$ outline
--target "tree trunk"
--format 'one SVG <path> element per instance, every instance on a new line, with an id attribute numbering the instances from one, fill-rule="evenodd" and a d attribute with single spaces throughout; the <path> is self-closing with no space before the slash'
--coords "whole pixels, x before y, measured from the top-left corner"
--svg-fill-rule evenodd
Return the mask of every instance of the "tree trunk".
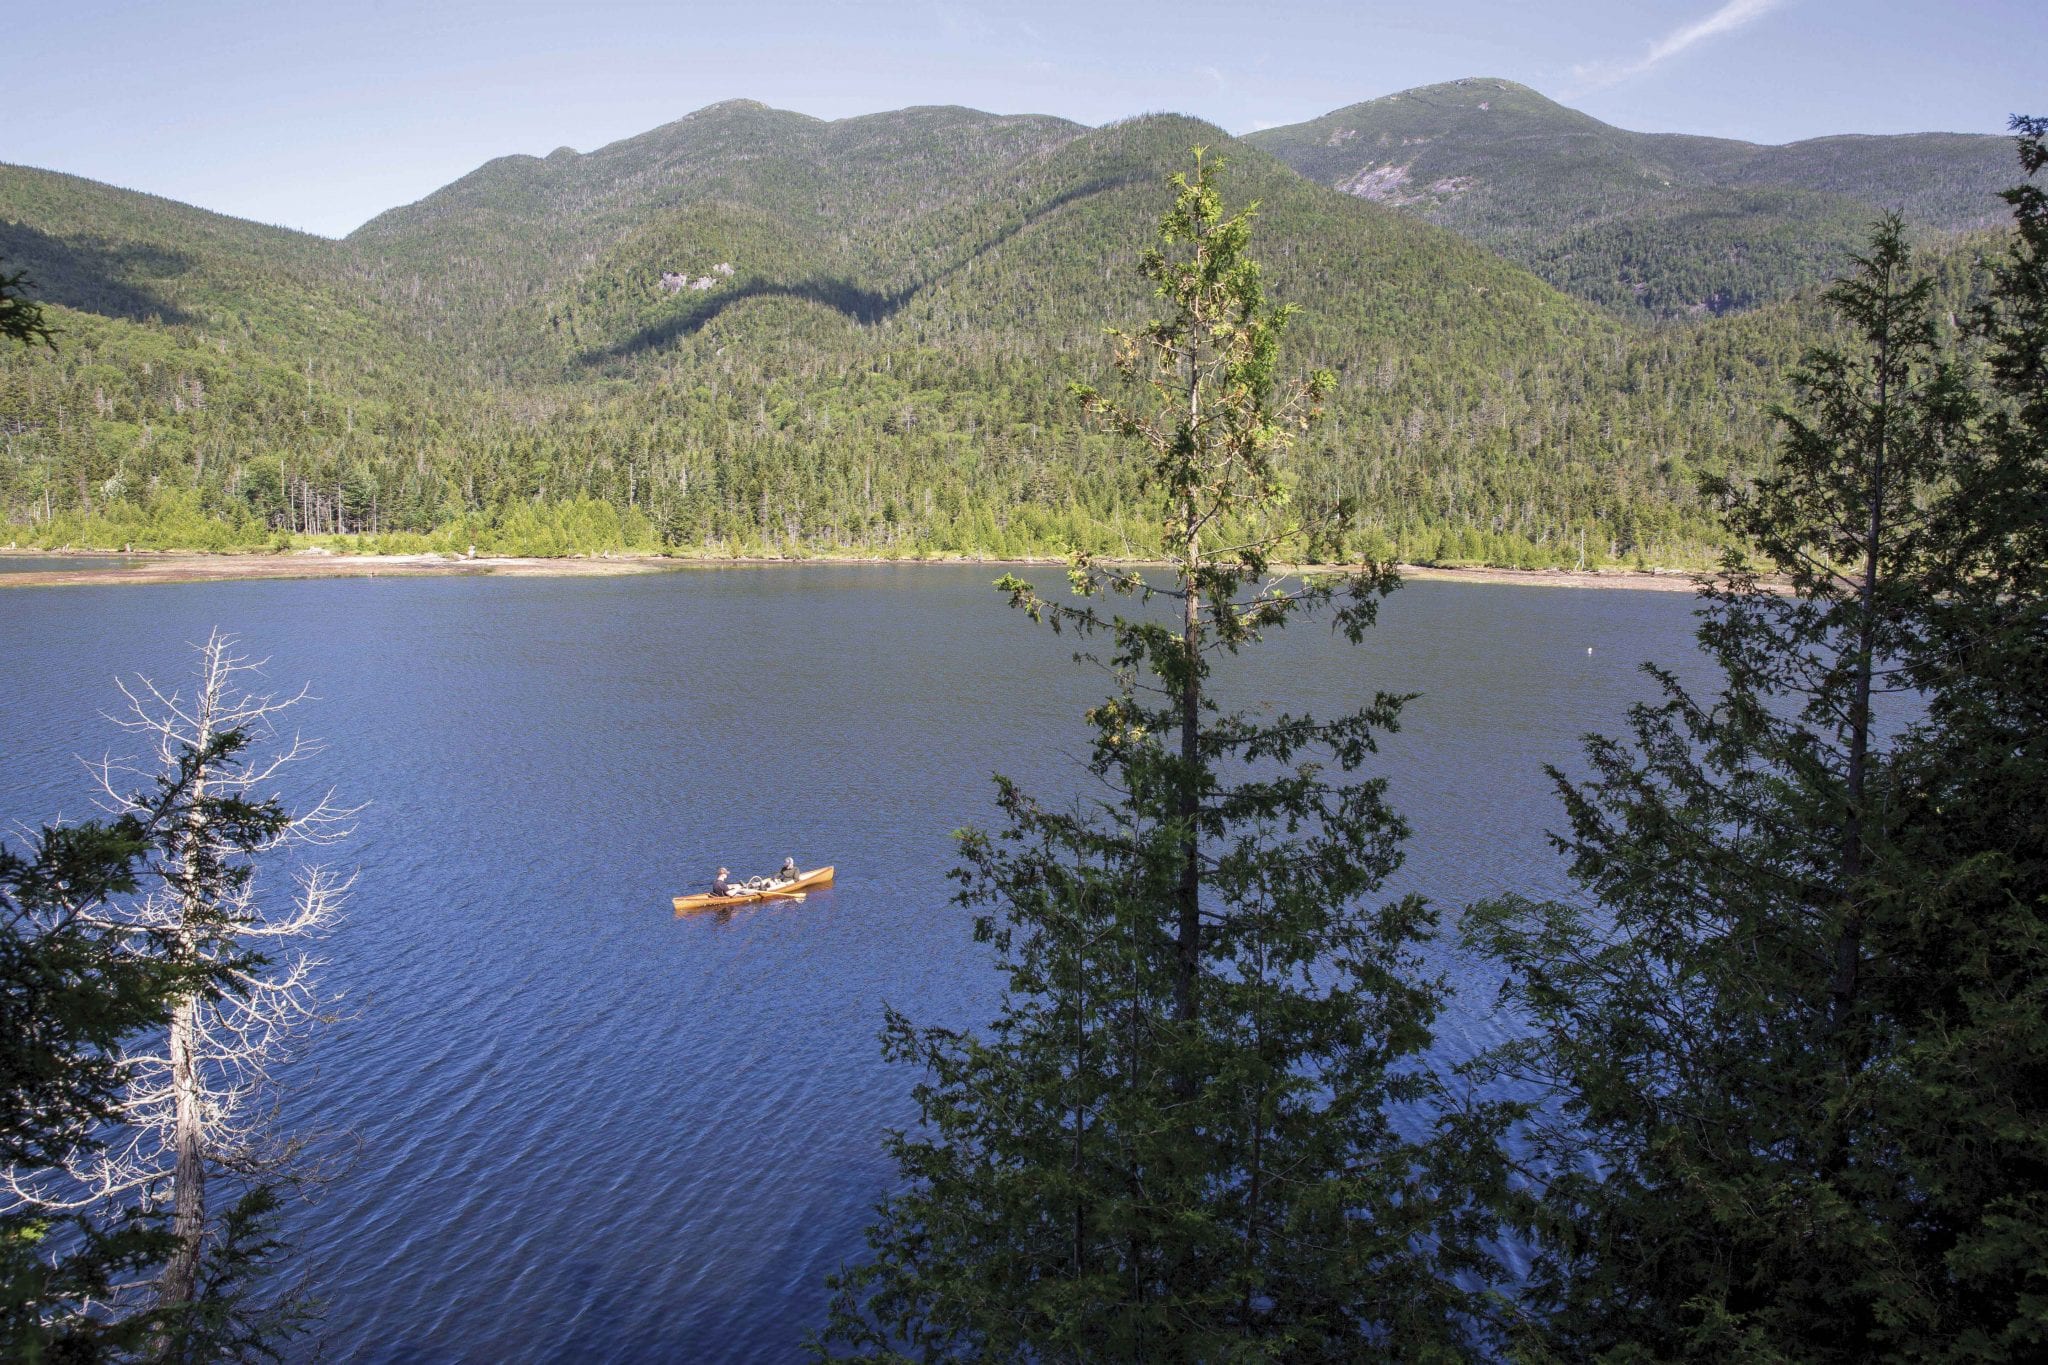
<path id="1" fill-rule="evenodd" d="M 1836 940 L 1830 990 L 1829 1032 L 1839 1035 L 1847 1028 L 1853 1010 L 1860 972 L 1862 916 L 1859 886 L 1866 864 L 1865 802 L 1875 646 L 1875 599 L 1883 522 L 1887 445 L 1889 430 L 1888 387 L 1890 359 L 1887 328 L 1879 337 L 1877 360 L 1877 417 L 1861 583 L 1858 592 L 1857 634 L 1846 780 L 1846 806 L 1840 862 L 1842 917 Z"/>
<path id="2" fill-rule="evenodd" d="M 1196 494 L 1192 486 L 1182 495 L 1186 532 L 1180 576 L 1184 595 L 1182 640 L 1184 676 L 1181 697 L 1181 747 L 1182 769 L 1177 815 L 1184 825 L 1183 861 L 1176 893 L 1176 973 L 1174 989 L 1175 1019 L 1191 1023 L 1199 1014 L 1196 985 L 1200 967 L 1200 919 L 1199 816 L 1200 724 L 1201 603 L 1198 586 L 1201 557 Z M 1197 434 L 1200 415 L 1200 353 L 1192 358 L 1188 397 L 1189 432 Z"/>
<path id="3" fill-rule="evenodd" d="M 1198 1014 L 1195 984 L 1200 962 L 1199 834 L 1196 826 L 1199 809 L 1198 769 L 1199 761 L 1199 682 L 1195 671 L 1199 663 L 1200 603 L 1190 576 L 1184 605 L 1183 638 L 1185 678 L 1181 700 L 1181 755 L 1183 767 L 1177 815 L 1185 826 L 1183 857 L 1177 893 L 1175 1016 L 1181 1022 L 1193 1021 Z"/>
<path id="4" fill-rule="evenodd" d="M 1072 1276 L 1078 1281 L 1086 1272 L 1086 1243 L 1085 1238 L 1087 1203 L 1083 1190 L 1085 1115 L 1083 1084 L 1087 1074 L 1085 1019 L 1086 991 L 1083 986 L 1078 988 L 1075 1004 L 1075 1045 L 1073 1070 L 1072 1141 L 1070 1173 L 1076 1193 L 1072 1210 L 1071 1227 Z"/>
<path id="5" fill-rule="evenodd" d="M 174 1205 L 172 1230 L 175 1244 L 160 1281 L 159 1302 L 164 1305 L 188 1304 L 194 1298 L 205 1229 L 205 1174 L 199 1091 L 195 1058 L 198 1001 L 189 997 L 178 1004 L 170 1029 L 170 1053 L 175 1099 L 175 1166 L 173 1176 Z"/>
<path id="6" fill-rule="evenodd" d="M 177 1002 L 171 1021 L 169 1047 L 174 1102 L 173 1249 L 160 1281 L 159 1302 L 164 1305 L 186 1304 L 194 1299 L 206 1224 L 205 1185 L 205 1122 L 197 1060 L 198 998 L 189 996 Z M 186 821 L 187 846 L 181 857 L 188 875 L 200 855 L 199 842 L 206 837 L 202 807 L 209 794 L 210 774 L 203 765 L 195 774 L 191 789 L 194 806 Z M 216 657 L 208 653 L 208 676 L 198 699 L 196 746 L 202 753 L 213 740 L 216 695 L 213 669 Z M 188 950 L 202 907 L 193 900 L 195 891 L 187 886 L 181 920 L 181 935 Z"/>

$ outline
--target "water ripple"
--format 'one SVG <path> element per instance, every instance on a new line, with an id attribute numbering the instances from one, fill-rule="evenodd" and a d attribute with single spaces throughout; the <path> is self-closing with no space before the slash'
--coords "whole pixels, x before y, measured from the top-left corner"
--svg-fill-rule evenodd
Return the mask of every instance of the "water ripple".
<path id="1" fill-rule="evenodd" d="M 307 779 L 374 802 L 342 856 L 362 870 L 356 898 L 325 953 L 353 1014 L 318 1040 L 286 1109 L 294 1125 L 352 1132 L 360 1152 L 318 1200 L 290 1212 L 299 1261 L 328 1303 L 324 1348 L 335 1359 L 419 1362 L 788 1358 L 822 1311 L 822 1276 L 861 1248 L 860 1230 L 889 1177 L 878 1135 L 909 1120 L 908 1077 L 881 1064 L 875 1042 L 884 1001 L 924 1022 L 963 1025 L 987 1018 L 998 987 L 952 893 L 950 829 L 993 820 L 989 772 L 999 769 L 1050 795 L 1077 786 L 1078 715 L 1100 683 L 999 606 L 983 570 L 810 569 L 602 580 L 371 580 L 9 592 L 0 621 L 0 722 L 27 777 L 0 817 L 38 819 L 87 807 L 73 753 L 101 753 L 113 738 L 95 722 L 117 672 L 178 676 L 186 643 L 218 623 L 242 633 L 279 683 L 316 682 L 307 730 L 331 742 Z M 1559 819 L 1540 765 L 1572 761 L 1579 733 L 1616 725 L 1645 688 L 1632 662 L 1687 657 L 1688 601 L 1676 596 L 1419 583 L 1395 596 L 1366 650 L 1351 652 L 1318 631 L 1287 632 L 1231 685 L 1327 713 L 1383 687 L 1427 693 L 1382 756 L 1394 800 L 1416 830 L 1398 885 L 1449 907 L 1508 888 L 1550 893 L 1567 889 L 1541 830 Z M 765 870 L 786 855 L 840 866 L 838 885 L 806 901 L 675 920 L 667 897 L 703 884 L 717 864 Z M 1464 991 L 1441 1028 L 1440 1055 L 1460 1058 L 1504 1036 L 1487 970 L 1440 945 L 1432 958 Z"/>

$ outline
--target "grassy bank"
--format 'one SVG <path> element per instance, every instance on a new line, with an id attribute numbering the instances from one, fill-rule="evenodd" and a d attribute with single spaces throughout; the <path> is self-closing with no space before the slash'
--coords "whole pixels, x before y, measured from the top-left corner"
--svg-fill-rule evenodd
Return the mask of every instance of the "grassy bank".
<path id="1" fill-rule="evenodd" d="M 317 550 L 340 556 L 426 556 L 546 559 L 612 555 L 667 556 L 698 560 L 834 560 L 883 561 L 1059 559 L 1077 549 L 1105 558 L 1140 561 L 1157 557 L 1156 537 L 1150 527 L 1102 522 L 1071 509 L 1015 517 L 1001 530 L 983 517 L 942 524 L 913 536 L 847 540 L 744 532 L 698 540 L 666 535 L 643 510 L 586 498 L 557 503 L 527 503 L 451 518 L 429 531 L 299 535 L 275 530 L 257 518 L 213 515 L 188 493 L 168 493 L 145 505 L 119 501 L 88 512 L 63 512 L 45 521 L 9 526 L 3 532 L 8 548 L 90 552 L 147 552 L 284 555 Z M 1582 572 L 1688 570 L 1710 567 L 1714 550 L 1702 545 L 1677 554 L 1613 553 L 1599 543 L 1536 544 L 1510 532 L 1427 531 L 1393 536 L 1370 528 L 1318 549 L 1317 564 L 1382 558 L 1439 568 Z"/>

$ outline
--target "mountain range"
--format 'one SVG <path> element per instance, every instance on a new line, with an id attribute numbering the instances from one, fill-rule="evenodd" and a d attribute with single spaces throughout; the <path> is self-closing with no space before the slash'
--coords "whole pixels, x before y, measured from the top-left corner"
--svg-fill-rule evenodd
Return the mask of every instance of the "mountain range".
<path id="1" fill-rule="evenodd" d="M 1754 306 L 1835 274 L 1881 213 L 1896 212 L 1924 237 L 1992 227 L 2007 216 L 1998 194 L 2014 179 L 2011 143 L 1996 136 L 1946 133 L 1833 136 L 1774 146 L 1710 137 L 1629 132 L 1558 104 L 1524 86 L 1500 79 L 1472 78 L 1412 89 L 1341 109 L 1309 122 L 1252 133 L 1246 140 L 1322 184 L 1438 222 L 1523 264 L 1562 290 L 1610 307 L 1665 316 L 1724 312 Z"/>
<path id="2" fill-rule="evenodd" d="M 1195 144 L 1227 157 L 1229 198 L 1260 203 L 1254 246 L 1275 298 L 1303 306 L 1287 358 L 1340 373 L 1329 418 L 1298 454 L 1299 482 L 1360 507 L 1348 550 L 1507 563 L 1696 562 L 1719 543 L 1695 477 L 1764 461 L 1785 369 L 1825 327 L 1810 285 L 1839 270 L 1877 211 L 1897 207 L 1924 236 L 1954 304 L 2016 170 L 2004 138 L 1819 139 L 1782 148 L 1616 131 L 1505 82 L 1477 80 L 1413 91 L 1244 139 L 1168 114 L 1093 129 L 1054 118 L 927 107 L 831 122 L 735 100 L 592 152 L 505 157 L 336 241 L 252 224 L 50 171 L 0 166 L 0 258 L 34 278 L 61 344 L 0 358 L 0 502 L 15 538 L 36 543 L 242 545 L 342 533 L 387 550 L 475 545 L 543 553 L 654 545 L 785 553 L 1144 552 L 1150 537 L 1133 454 L 1079 420 L 1065 387 L 1105 372 L 1104 326 L 1135 322 L 1152 306 L 1133 266 Z"/>

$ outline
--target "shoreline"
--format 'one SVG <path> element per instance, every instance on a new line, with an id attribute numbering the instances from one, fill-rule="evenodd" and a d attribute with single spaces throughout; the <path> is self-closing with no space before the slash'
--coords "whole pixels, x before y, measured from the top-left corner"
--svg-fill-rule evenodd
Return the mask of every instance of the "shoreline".
<path id="1" fill-rule="evenodd" d="M 553 558 L 513 557 L 452 558 L 437 554 L 365 555 L 312 552 L 264 553 L 152 551 L 122 552 L 27 549 L 0 551 L 0 555 L 53 560 L 52 568 L 0 572 L 0 589 L 351 577 L 505 576 L 510 577 L 610 577 L 700 569 L 786 567 L 807 565 L 919 567 L 973 565 L 1058 568 L 1066 561 L 1056 558 L 979 558 L 889 559 L 869 556 L 821 554 L 802 558 L 679 556 L 632 554 Z M 1696 584 L 1692 572 L 1676 570 L 1572 571 L 1400 564 L 1397 568 L 1404 579 L 1530 586 L 1693 592 Z M 66 561 L 104 561 L 110 558 L 121 562 L 107 567 L 63 567 Z"/>

